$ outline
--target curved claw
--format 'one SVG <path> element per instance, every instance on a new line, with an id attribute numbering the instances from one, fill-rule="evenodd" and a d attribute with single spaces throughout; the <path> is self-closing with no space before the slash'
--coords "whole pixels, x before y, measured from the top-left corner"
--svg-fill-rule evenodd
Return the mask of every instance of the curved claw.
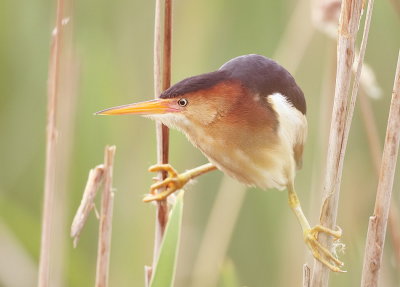
<path id="1" fill-rule="evenodd" d="M 155 201 L 153 200 L 160 201 L 165 200 L 168 196 L 178 190 L 182 189 L 183 186 L 191 179 L 183 174 L 179 174 L 171 165 L 167 164 L 159 164 L 151 166 L 148 170 L 151 172 L 166 172 L 168 176 L 164 180 L 155 183 L 151 185 L 150 190 L 150 194 L 145 196 L 143 200 L 145 202 Z M 155 191 L 160 189 L 164 189 L 165 190 L 159 193 Z"/>
<path id="2" fill-rule="evenodd" d="M 342 231 L 338 226 L 337 230 L 332 230 L 320 225 L 314 227 L 305 231 L 304 234 L 304 238 L 307 245 L 310 249 L 314 257 L 330 269 L 335 272 L 347 272 L 339 268 L 345 264 L 334 256 L 331 251 L 329 251 L 326 247 L 322 246 L 320 242 L 318 242 L 318 233 L 325 233 L 334 237 L 335 241 L 340 239 Z"/>
<path id="3" fill-rule="evenodd" d="M 328 228 L 321 225 L 316 225 L 309 231 L 317 238 L 319 233 L 325 233 L 332 236 L 333 237 L 335 241 L 340 239 L 342 235 L 342 229 L 338 226 L 336 226 L 336 230 L 333 230 Z"/>
<path id="4" fill-rule="evenodd" d="M 163 196 L 159 194 L 152 195 L 154 194 L 149 194 L 147 195 L 143 198 L 143 202 L 159 201 L 164 200 L 165 200 L 166 196 Z"/>
<path id="5" fill-rule="evenodd" d="M 176 186 L 176 178 L 171 178 L 169 177 L 164 180 L 153 184 L 150 187 L 150 192 L 153 193 L 157 190 L 164 187 L 164 188 L 168 190 L 169 189 L 174 188 L 172 187 Z"/>
<path id="6" fill-rule="evenodd" d="M 170 165 L 168 164 L 157 164 L 149 167 L 148 170 L 150 172 L 167 172 L 170 177 L 177 177 L 178 175 L 177 171 Z"/>

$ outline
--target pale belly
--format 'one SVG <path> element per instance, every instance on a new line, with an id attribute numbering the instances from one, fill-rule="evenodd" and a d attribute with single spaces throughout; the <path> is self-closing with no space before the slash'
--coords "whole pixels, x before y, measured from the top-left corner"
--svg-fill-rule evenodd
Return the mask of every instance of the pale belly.
<path id="1" fill-rule="evenodd" d="M 279 120 L 279 126 L 277 132 L 265 124 L 265 129 L 252 130 L 250 126 L 246 127 L 237 122 L 237 126 L 228 126 L 222 122 L 211 125 L 197 125 L 179 114 L 170 114 L 158 118 L 170 127 L 175 127 L 182 131 L 193 144 L 202 151 L 205 156 L 223 172 L 243 183 L 265 189 L 276 188 L 282 190 L 290 183 L 294 181 L 296 166 L 294 155 L 294 147 L 298 144 L 303 146 L 307 132 L 307 122 L 305 116 L 288 103 L 281 94 L 273 94 L 267 98 Z"/>
<path id="2" fill-rule="evenodd" d="M 204 147 L 198 147 L 212 163 L 219 169 L 228 175 L 247 185 L 254 186 L 265 189 L 275 188 L 281 190 L 287 187 L 288 182 L 294 180 L 295 166 L 293 156 L 293 151 L 277 145 L 255 151 L 250 152 L 237 148 L 226 147 L 221 147 L 222 152 L 218 152 L 219 149 L 214 147 L 211 149 Z"/>

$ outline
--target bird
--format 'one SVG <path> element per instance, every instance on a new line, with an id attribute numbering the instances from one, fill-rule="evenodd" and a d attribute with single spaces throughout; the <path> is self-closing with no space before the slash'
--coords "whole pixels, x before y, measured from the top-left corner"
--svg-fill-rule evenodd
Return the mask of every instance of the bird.
<path id="1" fill-rule="evenodd" d="M 318 234 L 325 233 L 336 241 L 341 238 L 342 231 L 338 226 L 334 230 L 320 225 L 311 227 L 301 208 L 300 202 L 294 187 L 294 182 L 297 169 L 301 168 L 304 144 L 307 136 L 306 101 L 302 91 L 291 74 L 283 67 L 273 60 L 261 55 L 251 54 L 233 58 L 221 66 L 218 70 L 186 78 L 162 92 L 157 99 L 105 109 L 95 114 L 102 115 L 113 115 L 132 114 L 141 115 L 161 122 L 170 128 L 174 128 L 185 134 L 189 141 L 205 155 L 209 163 L 179 174 L 170 164 L 161 164 L 150 167 L 149 172 L 163 171 L 169 175 L 166 179 L 151 186 L 149 193 L 143 201 L 164 200 L 172 193 L 183 188 L 188 181 L 210 171 L 217 169 L 249 186 L 254 186 L 265 190 L 274 188 L 280 190 L 287 189 L 289 205 L 298 219 L 303 232 L 303 237 L 313 256 L 333 271 L 344 272 L 341 268 L 344 264 L 329 250 L 318 242 Z M 157 193 L 162 187 L 164 191 Z"/>

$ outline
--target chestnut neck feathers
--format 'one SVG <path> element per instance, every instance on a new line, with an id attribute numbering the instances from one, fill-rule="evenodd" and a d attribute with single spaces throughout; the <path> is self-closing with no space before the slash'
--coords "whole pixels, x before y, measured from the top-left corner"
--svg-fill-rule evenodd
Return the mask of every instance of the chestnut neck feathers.
<path id="1" fill-rule="evenodd" d="M 160 98 L 172 98 L 207 90 L 223 82 L 229 83 L 236 82 L 240 84 L 250 94 L 258 95 L 262 97 L 267 97 L 275 93 L 279 93 L 285 97 L 287 101 L 303 114 L 306 114 L 306 105 L 303 93 L 296 83 L 294 79 L 288 71 L 274 61 L 263 56 L 253 54 L 238 57 L 231 60 L 224 64 L 219 70 L 209 73 L 187 78 L 179 82 L 168 89 L 161 94 Z M 206 96 L 214 96 L 210 93 L 202 93 Z"/>
<path id="2" fill-rule="evenodd" d="M 265 189 L 273 187 L 281 189 L 294 180 L 296 164 L 300 166 L 303 146 L 307 132 L 306 111 L 306 103 L 302 92 L 289 72 L 275 62 L 262 56 L 256 55 L 248 55 L 235 58 L 225 64 L 217 71 L 188 78 L 174 85 L 162 93 L 160 97 L 176 105 L 183 99 L 185 104 L 179 108 L 179 112 L 158 116 L 161 121 L 168 126 L 175 127 L 182 131 L 195 146 L 200 149 L 207 158 L 221 170 L 242 182 L 251 185 L 255 185 Z"/>

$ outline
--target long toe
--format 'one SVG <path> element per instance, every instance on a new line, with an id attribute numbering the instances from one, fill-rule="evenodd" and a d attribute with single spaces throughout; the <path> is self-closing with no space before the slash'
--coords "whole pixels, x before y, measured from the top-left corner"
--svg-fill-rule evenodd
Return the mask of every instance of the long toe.
<path id="1" fill-rule="evenodd" d="M 319 233 L 324 233 L 332 236 L 336 240 L 340 239 L 342 235 L 342 229 L 338 226 L 337 225 L 336 230 L 333 230 L 324 226 L 320 225 L 316 225 L 309 231 L 312 233 L 316 235 L 316 238 Z"/>
<path id="2" fill-rule="evenodd" d="M 330 251 L 319 242 L 318 241 L 318 233 L 323 232 L 328 234 L 332 236 L 336 239 L 340 238 L 339 234 L 335 231 L 328 231 L 324 228 L 321 229 L 319 225 L 309 230 L 305 231 L 305 241 L 307 245 L 312 253 L 314 257 L 331 270 L 335 272 L 347 272 L 339 268 L 345 264 L 334 256 L 331 251 Z"/>
<path id="3" fill-rule="evenodd" d="M 149 170 L 151 172 L 166 172 L 168 176 L 163 180 L 159 181 L 155 183 L 150 186 L 150 194 L 144 197 L 143 201 L 145 202 L 156 201 L 160 201 L 164 200 L 171 194 L 182 188 L 187 182 L 187 179 L 179 174 L 177 172 L 171 165 L 167 164 L 158 164 L 150 167 Z"/>

